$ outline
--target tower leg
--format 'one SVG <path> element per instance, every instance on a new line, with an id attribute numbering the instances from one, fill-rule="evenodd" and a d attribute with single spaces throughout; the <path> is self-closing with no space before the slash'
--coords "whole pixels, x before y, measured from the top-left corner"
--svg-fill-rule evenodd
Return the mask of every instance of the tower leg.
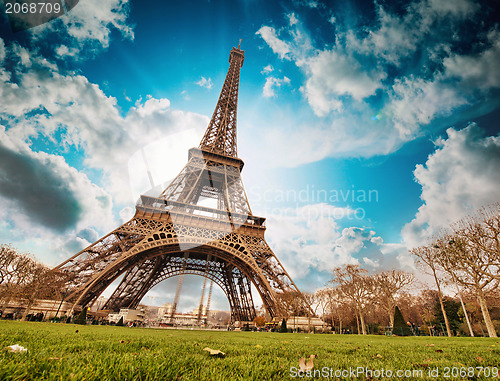
<path id="1" fill-rule="evenodd" d="M 201 318 L 203 314 L 203 306 L 204 296 L 206 285 L 207 279 L 206 275 L 207 275 L 211 259 L 211 255 L 208 255 L 207 258 L 205 269 L 205 275 L 204 277 L 202 289 L 200 301 L 198 311 L 197 319 L 197 323 L 200 324 Z"/>
<path id="2" fill-rule="evenodd" d="M 174 320 L 174 315 L 175 315 L 180 296 L 181 289 L 183 281 L 183 279 L 187 264 L 187 261 L 189 254 L 187 251 L 184 254 L 184 258 L 183 267 L 177 286 L 174 302 L 172 309 L 171 317 L 171 321 L 173 324 Z"/>

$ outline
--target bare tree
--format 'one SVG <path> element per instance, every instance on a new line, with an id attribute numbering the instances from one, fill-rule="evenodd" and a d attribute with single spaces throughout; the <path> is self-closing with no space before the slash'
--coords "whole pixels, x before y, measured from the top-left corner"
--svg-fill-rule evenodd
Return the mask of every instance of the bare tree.
<path id="1" fill-rule="evenodd" d="M 469 289 L 475 294 L 480 305 L 484 321 L 490 337 L 497 337 L 496 331 L 490 316 L 486 300 L 486 291 L 497 288 L 500 281 L 491 271 L 490 266 L 491 266 L 490 255 L 478 245 L 473 242 L 481 242 L 481 238 L 475 235 L 481 234 L 480 229 L 474 229 L 471 225 L 471 229 L 463 229 L 455 231 L 453 235 L 446 236 L 436 241 L 436 247 L 439 247 L 439 254 L 437 258 L 440 264 L 446 271 L 452 280 Z"/>
<path id="2" fill-rule="evenodd" d="M 51 270 L 28 255 L 19 253 L 13 248 L 9 246 L 3 245 L 0 248 L 0 298 L 3 309 L 13 299 L 18 299 L 23 301 L 26 305 L 26 309 L 24 315 L 24 319 L 29 313 L 30 309 L 37 299 L 44 298 L 53 298 L 60 297 L 59 292 L 66 280 L 62 274 Z"/>
<path id="3" fill-rule="evenodd" d="M 389 317 L 390 326 L 393 327 L 394 323 L 394 311 L 396 304 L 396 295 L 407 286 L 411 284 L 414 280 L 414 274 L 408 273 L 398 270 L 392 270 L 390 271 L 385 271 L 378 273 L 373 276 L 374 285 L 375 289 L 375 293 L 382 307 Z"/>
<path id="4" fill-rule="evenodd" d="M 2 300 L 2 310 L 8 304 L 11 299 L 15 298 L 19 298 L 24 296 L 25 287 L 32 281 L 32 264 L 34 260 L 28 256 L 19 254 L 12 247 L 2 245 L 0 251 L 2 259 L 0 261 L 2 266 L 0 270 L 2 281 L 0 285 L 0 300 Z"/>
<path id="5" fill-rule="evenodd" d="M 282 305 L 287 309 L 284 311 L 285 315 L 284 317 L 288 317 L 296 315 L 300 315 L 303 311 L 303 307 L 305 303 L 303 294 L 299 292 L 295 291 L 287 291 L 289 292 L 278 293 L 277 296 L 281 301 Z M 303 314 L 307 316 L 307 313 Z"/>
<path id="6" fill-rule="evenodd" d="M 500 202 L 489 207 L 480 209 L 476 214 L 467 217 L 461 220 L 452 227 L 453 233 L 467 244 L 469 250 L 473 250 L 476 255 L 480 257 L 482 264 L 481 268 L 476 269 L 486 277 L 500 280 Z M 472 265 L 476 262 L 472 259 L 469 265 Z"/>
<path id="7" fill-rule="evenodd" d="M 441 289 L 441 282 L 437 275 L 439 270 L 438 257 L 440 250 L 438 246 L 434 245 L 428 245 L 424 246 L 420 246 L 409 251 L 416 257 L 416 261 L 422 268 L 429 267 L 436 284 L 441 310 L 443 315 L 448 336 L 451 337 L 452 335 L 448 318 L 445 309 L 443 301 L 443 295 Z"/>
<path id="8" fill-rule="evenodd" d="M 373 279 L 366 275 L 367 270 L 360 268 L 359 265 L 346 265 L 343 267 L 338 267 L 333 270 L 334 277 L 332 281 L 337 287 L 338 292 L 341 297 L 352 302 L 355 306 L 357 318 L 359 319 L 363 336 L 367 334 L 364 314 L 366 309 L 372 302 L 374 286 Z"/>

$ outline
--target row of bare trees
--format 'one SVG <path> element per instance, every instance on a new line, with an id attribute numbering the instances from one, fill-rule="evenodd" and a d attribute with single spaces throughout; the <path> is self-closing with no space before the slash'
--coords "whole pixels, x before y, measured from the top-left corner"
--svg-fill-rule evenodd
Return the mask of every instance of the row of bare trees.
<path id="1" fill-rule="evenodd" d="M 405 293 L 414 282 L 414 275 L 399 270 L 385 271 L 371 275 L 358 265 L 347 265 L 333 269 L 332 287 L 322 289 L 309 296 L 316 298 L 308 304 L 315 303 L 316 308 L 321 307 L 326 315 L 336 318 L 341 328 L 343 320 L 347 320 L 354 315 L 360 332 L 366 335 L 366 316 L 375 311 L 383 313 L 392 328 L 394 321 L 394 310 L 397 303 L 401 304 L 416 299 L 429 300 L 430 295 L 436 296 L 447 334 L 451 337 L 453 329 L 450 324 L 445 299 L 452 303 L 452 299 L 444 295 L 456 292 L 461 308 L 460 312 L 467 324 L 469 333 L 473 337 L 474 332 L 466 304 L 471 308 L 476 308 L 471 298 L 477 303 L 489 336 L 497 337 L 495 326 L 490 313 L 491 307 L 496 307 L 495 303 L 499 294 L 498 287 L 500 283 L 500 203 L 492 207 L 483 209 L 451 226 L 450 230 L 439 235 L 429 244 L 411 250 L 418 266 L 432 276 L 436 284 L 437 291 L 425 290 L 418 297 L 413 289 L 412 296 Z M 440 319 L 431 303 L 417 302 L 419 313 L 414 319 L 429 323 Z M 346 311 L 351 311 L 351 316 L 346 315 Z M 412 310 L 406 312 L 413 314 Z"/>
<path id="2" fill-rule="evenodd" d="M 29 314 L 31 308 L 37 299 L 55 299 L 60 298 L 59 292 L 64 281 L 60 274 L 52 271 L 46 266 L 37 261 L 27 254 L 20 254 L 13 247 L 6 245 L 0 245 L 0 308 L 2 312 L 11 301 L 19 302 L 25 307 L 24 318 Z"/>
<path id="3" fill-rule="evenodd" d="M 488 308 L 487 297 L 488 293 L 497 291 L 500 280 L 500 203 L 492 207 L 480 210 L 476 215 L 467 217 L 452 226 L 450 230 L 442 233 L 429 244 L 411 250 L 421 267 L 429 270 L 435 281 L 448 335 L 451 335 L 450 326 L 443 303 L 443 287 L 452 287 L 456 289 L 465 311 L 462 295 L 463 292 L 471 293 L 478 301 L 488 333 L 490 337 L 498 337 Z M 472 328 L 468 320 L 469 329 L 472 335 Z M 464 318 L 469 319 L 466 312 Z"/>
<path id="4" fill-rule="evenodd" d="M 326 314 L 337 317 L 341 331 L 345 311 L 350 308 L 354 310 L 355 317 L 362 333 L 367 334 L 365 317 L 369 309 L 373 309 L 374 305 L 377 305 L 387 318 L 386 322 L 393 327 L 394 312 L 397 296 L 404 290 L 414 282 L 414 275 L 398 270 L 384 271 L 369 276 L 367 271 L 358 265 L 353 265 L 349 264 L 342 267 L 338 267 L 333 270 L 334 277 L 332 281 L 332 287 L 321 289 L 316 293 L 316 300 Z"/>

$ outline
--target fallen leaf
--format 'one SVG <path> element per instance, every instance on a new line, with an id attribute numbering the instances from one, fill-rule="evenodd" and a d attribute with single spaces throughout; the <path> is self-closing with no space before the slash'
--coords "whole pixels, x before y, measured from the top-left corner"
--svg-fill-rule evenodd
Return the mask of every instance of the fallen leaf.
<path id="1" fill-rule="evenodd" d="M 377 356 L 372 356 L 375 358 L 382 358 L 384 357 L 380 354 L 375 355 Z"/>
<path id="2" fill-rule="evenodd" d="M 206 347 L 202 350 L 208 351 L 212 356 L 219 356 L 224 357 L 225 355 L 225 353 L 219 350 L 212 349 L 208 347 Z"/>
<path id="3" fill-rule="evenodd" d="M 483 358 L 479 356 L 476 357 L 476 358 L 479 362 L 483 362 Z"/>
<path id="4" fill-rule="evenodd" d="M 260 345 L 258 344 L 254 346 L 257 348 L 264 348 Z"/>
<path id="5" fill-rule="evenodd" d="M 76 331 L 75 329 L 75 333 L 78 333 L 79 332 L 78 328 Z"/>
<path id="6" fill-rule="evenodd" d="M 444 351 L 440 349 L 439 349 L 435 351 L 438 353 L 442 353 Z"/>
<path id="7" fill-rule="evenodd" d="M 121 340 L 120 343 L 125 343 L 125 340 Z"/>
<path id="8" fill-rule="evenodd" d="M 15 344 L 7 347 L 9 352 L 16 353 L 23 352 L 27 352 L 27 349 L 17 344 Z"/>
<path id="9" fill-rule="evenodd" d="M 299 360 L 299 364 L 300 370 L 305 371 L 312 370 L 314 367 L 313 359 L 317 356 L 313 355 L 310 355 L 307 364 L 304 357 L 300 358 Z"/>
<path id="10" fill-rule="evenodd" d="M 60 357 L 49 357 L 48 360 L 62 360 L 62 358 Z"/>

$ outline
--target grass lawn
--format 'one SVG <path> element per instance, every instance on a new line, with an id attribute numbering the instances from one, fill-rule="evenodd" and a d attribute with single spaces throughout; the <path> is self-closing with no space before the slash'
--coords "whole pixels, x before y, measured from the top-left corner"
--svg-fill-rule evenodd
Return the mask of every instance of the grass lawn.
<path id="1" fill-rule="evenodd" d="M 240 332 L 154 329 L 6 321 L 0 321 L 0 380 L 27 380 L 38 379 L 61 380 L 231 380 L 238 379 L 271 380 L 290 379 L 294 374 L 304 379 L 312 379 L 313 374 L 298 374 L 299 358 L 315 354 L 314 367 L 318 376 L 323 375 L 330 379 L 349 379 L 361 367 L 358 379 L 370 379 L 366 369 L 373 370 L 371 379 L 388 379 L 386 371 L 393 371 L 392 379 L 401 379 L 395 375 L 398 370 L 406 370 L 409 379 L 498 379 L 496 370 L 491 367 L 500 367 L 500 340 L 487 338 L 401 337 L 316 334 L 290 334 L 255 332 Z M 4 348 L 17 343 L 29 350 L 24 353 L 10 353 Z M 216 357 L 203 350 L 206 346 L 226 353 L 226 357 Z M 384 376 L 375 372 L 384 369 Z"/>

